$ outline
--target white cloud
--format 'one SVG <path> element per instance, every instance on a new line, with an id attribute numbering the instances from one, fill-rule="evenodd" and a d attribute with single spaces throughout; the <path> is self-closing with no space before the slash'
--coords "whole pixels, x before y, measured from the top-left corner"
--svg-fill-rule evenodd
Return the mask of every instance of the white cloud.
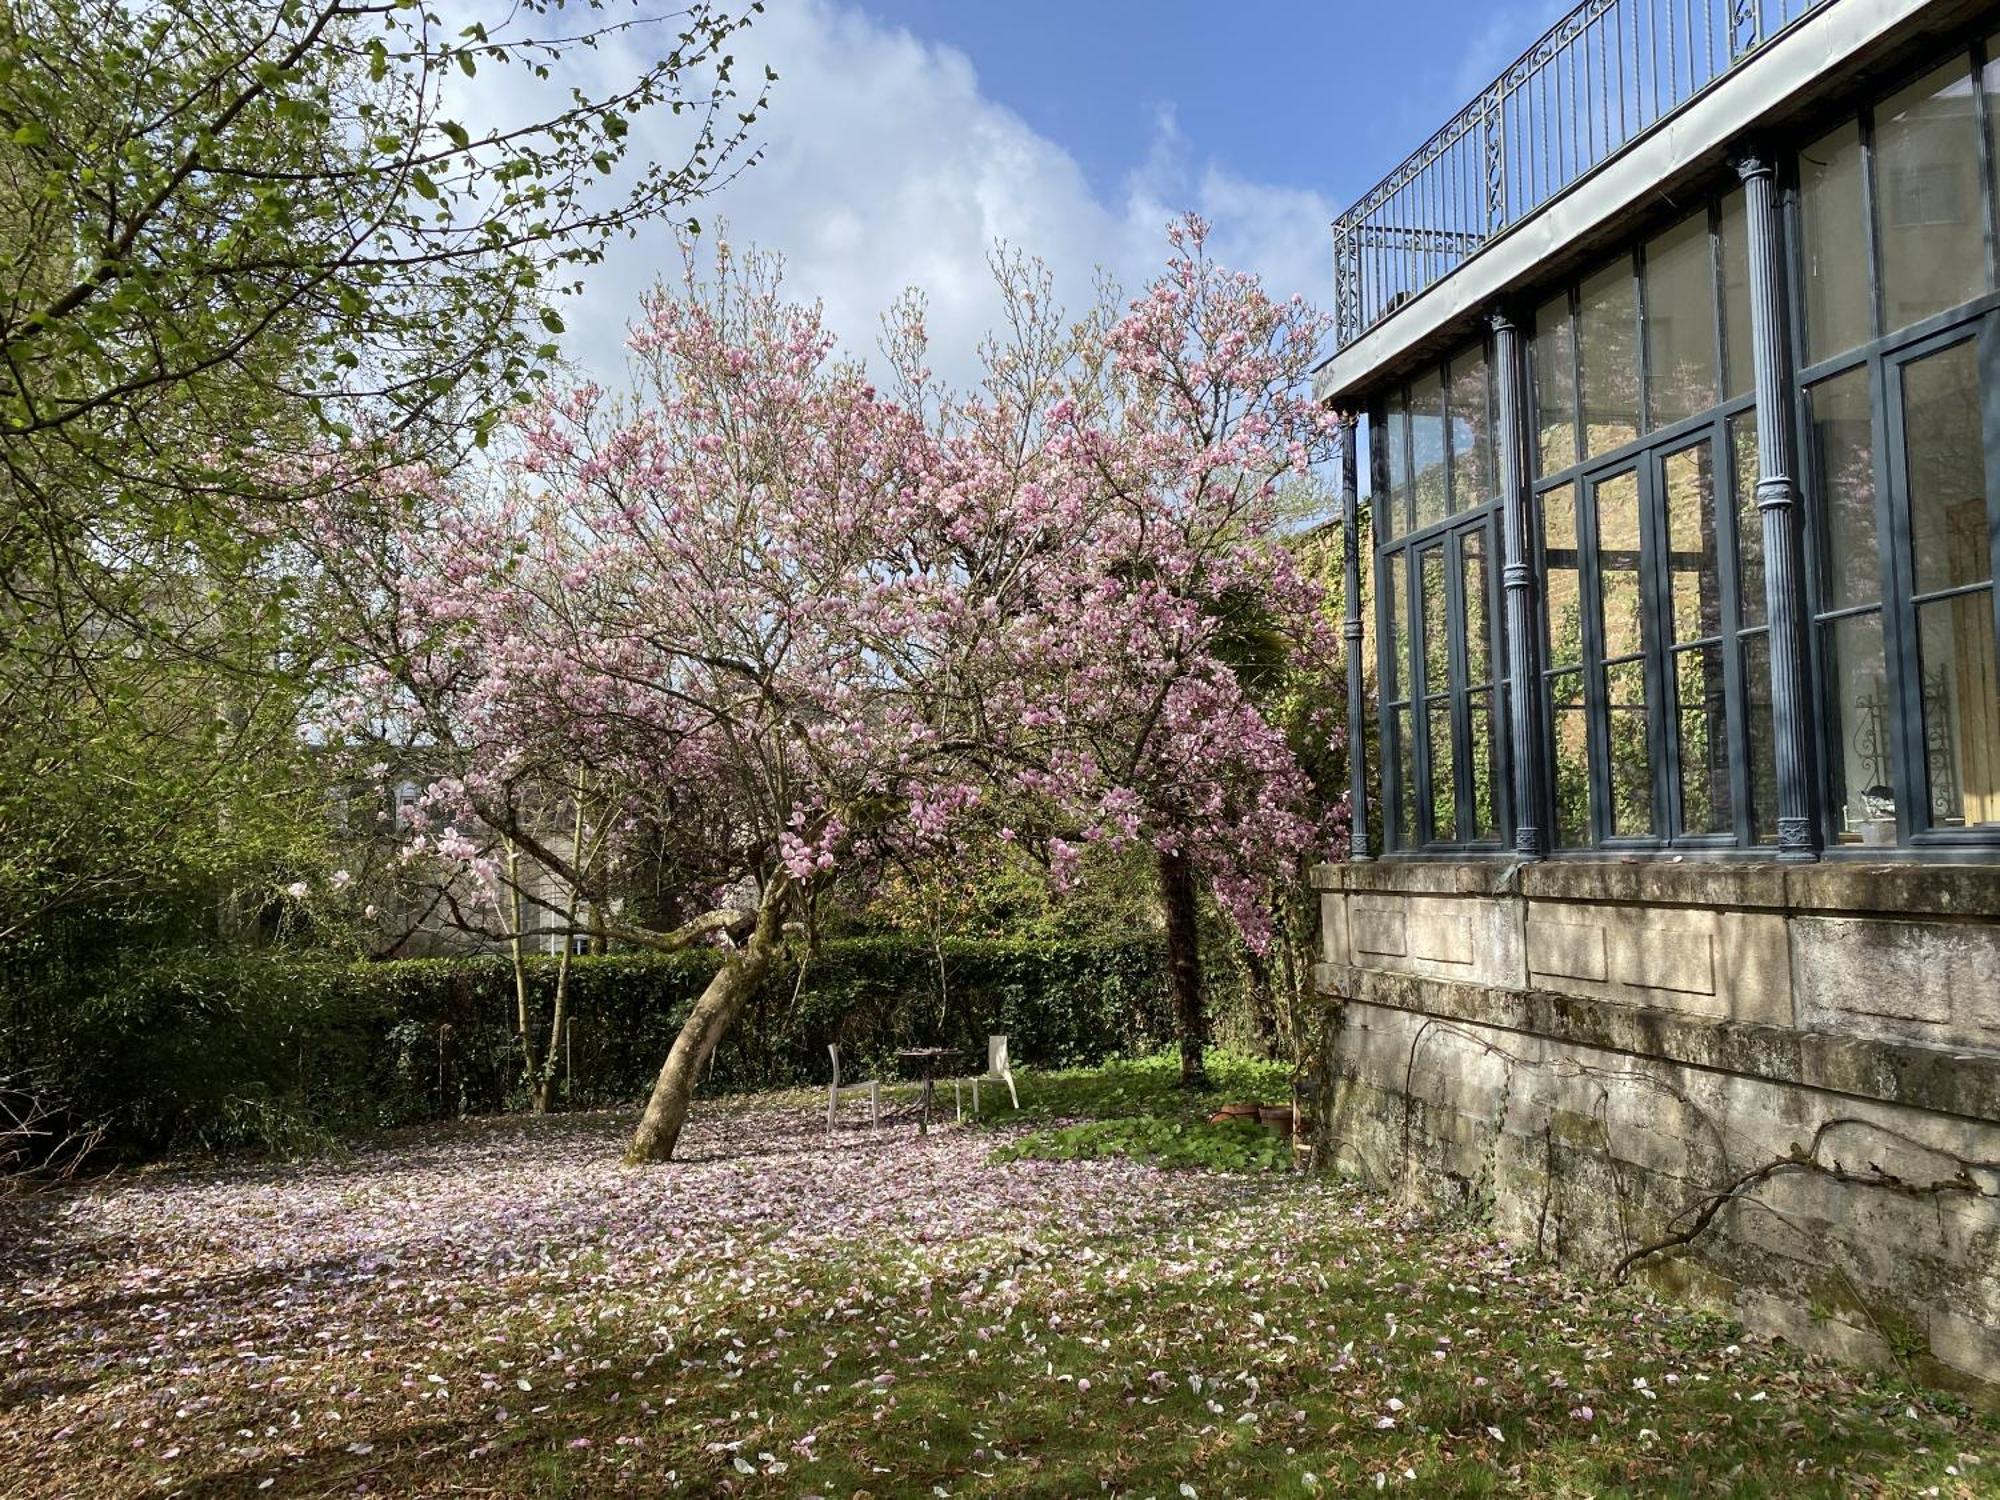
<path id="1" fill-rule="evenodd" d="M 928 323 L 941 373 L 963 379 L 996 312 L 986 261 L 997 240 L 1045 259 L 1065 300 L 1081 307 L 1101 266 L 1130 290 L 1147 279 L 1165 256 L 1165 221 L 1191 207 L 1214 221 L 1216 254 L 1229 264 L 1260 272 L 1273 294 L 1330 299 L 1329 201 L 1311 190 L 1246 180 L 1204 160 L 1163 113 L 1149 159 L 1135 167 L 1114 202 L 1096 195 L 1074 157 L 983 92 L 973 64 L 961 51 L 928 42 L 829 0 L 776 0 L 752 29 L 739 77 L 758 78 L 767 60 L 781 76 L 757 133 L 765 158 L 695 210 L 705 225 L 726 218 L 731 242 L 784 253 L 791 294 L 824 301 L 831 325 L 855 354 L 872 353 L 880 315 L 903 289 L 914 285 L 929 297 Z M 623 372 L 622 331 L 645 287 L 678 264 L 668 230 L 652 227 L 635 242 L 621 242 L 587 276 L 586 292 L 567 311 L 570 355 L 593 376 L 613 383 Z M 671 120 L 635 127 L 671 132 Z M 663 135 L 657 154 L 672 155 L 671 138 Z"/>

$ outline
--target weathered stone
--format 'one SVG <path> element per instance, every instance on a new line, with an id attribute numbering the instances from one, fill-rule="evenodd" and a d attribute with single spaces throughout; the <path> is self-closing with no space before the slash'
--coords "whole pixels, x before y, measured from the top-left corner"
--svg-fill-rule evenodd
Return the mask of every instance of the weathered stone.
<path id="1" fill-rule="evenodd" d="M 1538 861 L 1521 867 L 1518 876 L 1519 893 L 1532 900 L 1608 902 L 1627 905 L 1763 908 L 1782 908 L 1786 904 L 1784 868 L 1774 863 L 1699 862 L 1678 863 L 1662 860 L 1566 859 Z"/>
<path id="2" fill-rule="evenodd" d="M 1345 964 L 1351 961 L 1348 931 L 1348 903 L 1344 895 L 1329 892 L 1320 896 L 1321 918 L 1321 958 L 1329 964 Z"/>
<path id="3" fill-rule="evenodd" d="M 2000 1047 L 2000 923 L 1918 922 L 1871 917 L 1799 915 L 1791 923 L 1800 1022 L 1811 1027 L 1915 1040 L 1943 1046 Z"/>
<path id="4" fill-rule="evenodd" d="M 1792 910 L 1873 914 L 1929 915 L 1991 919 L 2000 918 L 2000 865 L 1864 864 L 1841 860 L 1828 860 L 1809 865 L 1778 866 L 1785 878 L 1785 905 Z"/>
<path id="5" fill-rule="evenodd" d="M 1696 1243 L 1639 1263 L 1648 1284 L 1729 1310 L 1753 1326 L 1852 1361 L 1894 1364 L 2000 1398 L 2000 1166 L 2000 1110 L 2000 1054 L 1870 1034 L 1800 981 L 1798 1025 L 1792 1024 L 1799 925 L 1853 920 L 1763 906 L 1708 910 L 1517 896 L 1396 895 L 1369 892 L 1380 948 L 1401 905 L 1400 954 L 1353 950 L 1353 964 L 1320 966 L 1318 981 L 1346 999 L 1320 1064 L 1316 1157 L 1327 1166 L 1491 1218 L 1497 1233 L 1534 1252 L 1603 1272 L 1760 1168 L 1773 1168 L 1724 1207 Z M 1868 1002 L 1902 1007 L 1912 1024 L 1960 1026 L 1987 998 L 1956 969 L 1926 998 Z M 1495 983 L 1479 936 L 1518 921 L 1519 984 Z M 1966 944 L 1979 924 L 1920 922 Z M 1468 962 L 1450 921 L 1462 917 L 1473 947 Z"/>

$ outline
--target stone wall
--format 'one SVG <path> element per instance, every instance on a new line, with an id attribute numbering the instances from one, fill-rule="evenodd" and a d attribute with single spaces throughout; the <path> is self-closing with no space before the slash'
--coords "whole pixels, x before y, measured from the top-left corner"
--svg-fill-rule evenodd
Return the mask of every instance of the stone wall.
<path id="1" fill-rule="evenodd" d="M 1541 1253 L 1600 1272 L 1714 1214 L 1689 1244 L 1637 1259 L 1629 1273 L 1815 1349 L 1906 1368 L 1922 1378 L 2000 1394 L 2000 867 L 1578 860 L 1398 862 L 1320 867 L 1323 956 L 1317 979 L 1334 1012 L 1320 1071 L 1314 1150 L 1321 1164 L 1490 1216 L 1500 1233 Z"/>

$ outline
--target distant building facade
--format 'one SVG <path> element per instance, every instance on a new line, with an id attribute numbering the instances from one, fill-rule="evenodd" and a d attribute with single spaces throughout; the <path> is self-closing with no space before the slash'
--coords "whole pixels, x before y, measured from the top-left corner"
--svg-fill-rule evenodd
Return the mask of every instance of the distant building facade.
<path id="1" fill-rule="evenodd" d="M 1347 415 L 1345 495 L 1356 842 L 1350 862 L 1320 868 L 1327 1032 L 1315 1148 L 1327 1164 L 1491 1207 L 1502 1230 L 1548 1253 L 1650 1278 L 1803 1342 L 1866 1359 L 1916 1361 L 1933 1379 L 2000 1383 L 2000 413 L 2000 8 L 1926 0 L 1587 0 L 1335 224 L 1337 351 L 1320 375 L 1320 398 Z"/>

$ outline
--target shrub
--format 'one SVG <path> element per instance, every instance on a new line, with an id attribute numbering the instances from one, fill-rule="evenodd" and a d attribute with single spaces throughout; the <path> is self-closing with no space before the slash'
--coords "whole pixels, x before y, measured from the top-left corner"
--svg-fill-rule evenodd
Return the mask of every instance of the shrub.
<path id="1" fill-rule="evenodd" d="M 249 1144 L 293 1154 L 329 1136 L 525 1106 L 511 964 L 490 956 L 363 963 L 267 952 L 213 955 L 171 953 L 89 974 L 64 973 L 0 992 L 0 1072 L 29 1068 L 58 1083 L 78 1114 L 106 1123 L 112 1144 L 126 1152 Z M 844 1071 L 887 1070 L 900 1047 L 947 1044 L 982 1057 L 988 1032 L 1009 1033 L 1013 1056 L 1039 1068 L 1084 1065 L 1155 1049 L 1171 1035 L 1162 946 L 1154 939 L 1057 943 L 865 938 L 831 941 L 804 962 L 776 971 L 717 1055 L 706 1083 L 712 1089 L 766 1088 L 825 1081 L 830 1041 L 842 1045 Z M 572 960 L 571 1023 L 558 1076 L 572 1108 L 629 1103 L 646 1093 L 686 1013 L 718 961 L 711 951 L 668 956 L 625 954 Z M 530 960 L 535 1027 L 546 1028 L 557 960 Z"/>

